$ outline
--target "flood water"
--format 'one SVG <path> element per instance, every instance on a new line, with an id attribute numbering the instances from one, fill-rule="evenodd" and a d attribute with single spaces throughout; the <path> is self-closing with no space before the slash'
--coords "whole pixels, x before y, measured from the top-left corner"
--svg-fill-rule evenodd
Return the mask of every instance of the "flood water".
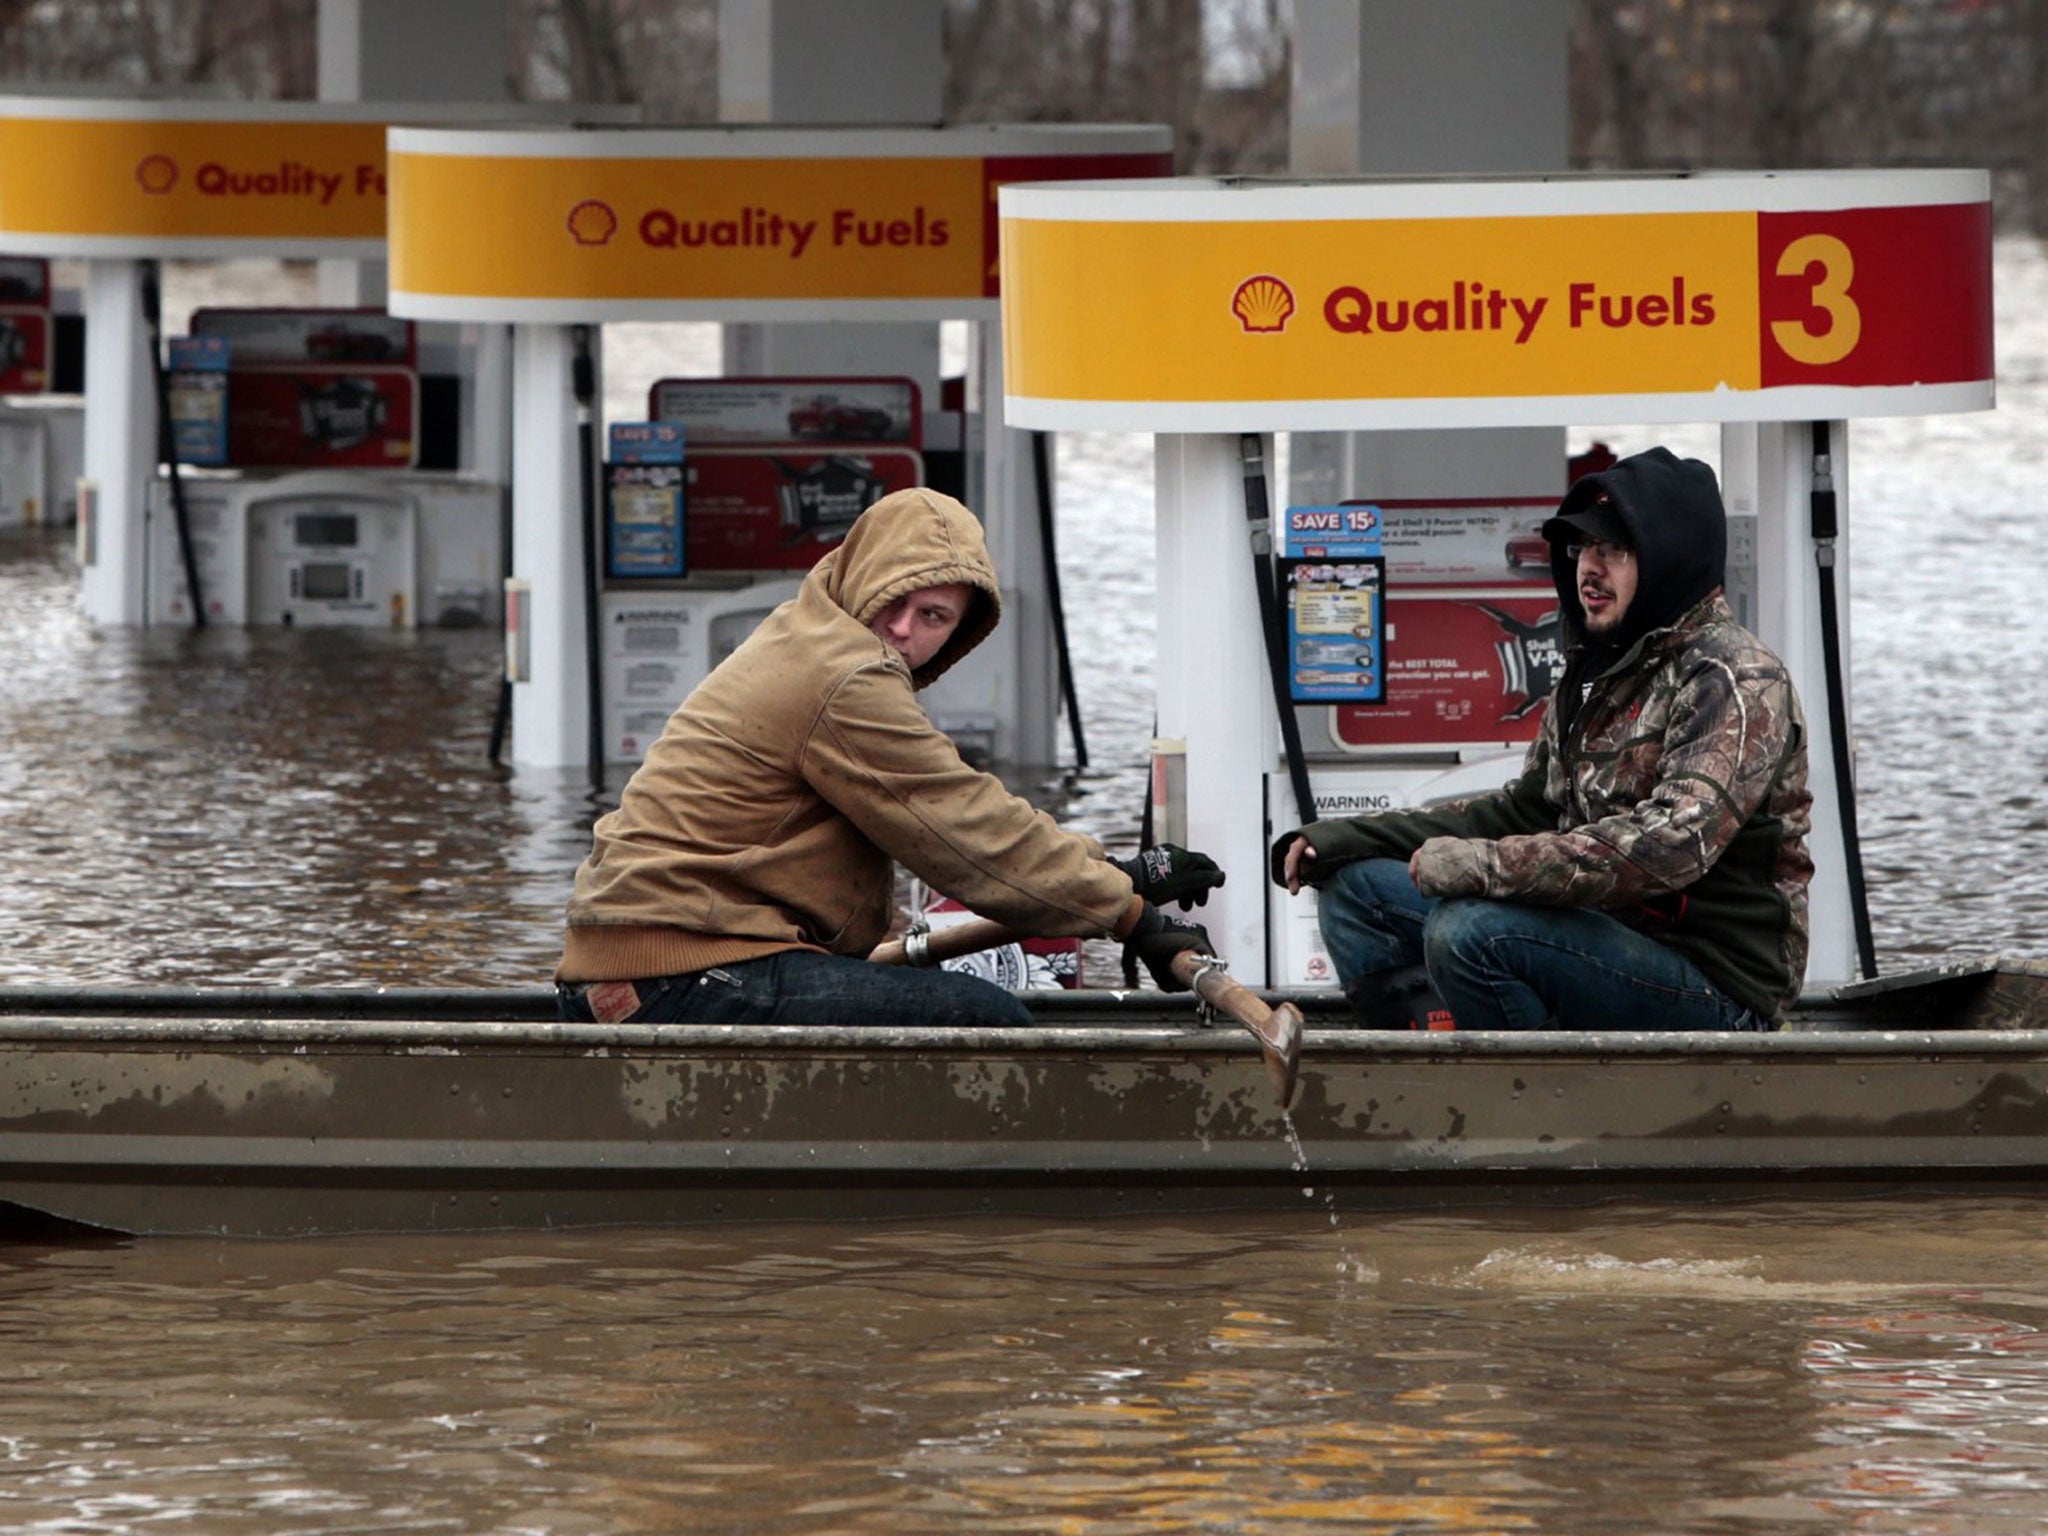
<path id="1" fill-rule="evenodd" d="M 970 1221 L 246 1243 L 0 1241 L 0 1531 L 678 1531 L 2038 1532 L 2048 1524 L 2048 1204 L 2018 1189 L 2001 1195 L 1336 1216 L 1311 1192 L 1292 1213 L 1065 1225 Z M 95 631 L 78 616 L 68 534 L 0 532 L 0 983 L 540 984 L 556 959 L 561 905 L 595 810 L 580 771 L 510 773 L 486 763 L 501 648 L 481 632 Z M 2030 242 L 1998 247 L 1999 407 L 1994 413 L 1857 424 L 1852 437 L 1852 682 L 1865 856 L 1881 967 L 1894 971 L 1949 952 L 2039 954 L 2048 928 L 2047 684 L 2037 621 L 2048 556 L 2048 259 Z M 1141 438 L 1077 435 L 1061 439 L 1061 554 L 1092 767 L 1050 787 L 1070 821 L 1120 844 L 1134 841 L 1150 722 L 1150 451 Z M 629 416 L 654 376 L 710 366 L 694 328 L 610 328 L 611 410 Z M 301 276 L 241 268 L 233 294 L 173 290 L 166 305 L 273 299 Z M 1711 430 L 1596 429 L 1622 452 L 1660 440 L 1714 456 Z"/>
<path id="2" fill-rule="evenodd" d="M 1333 1225 L 1311 1204 L 1295 1215 L 1174 1222 L 863 1224 L 229 1244 L 187 1241 L 1 1248 L 0 1529 L 44 1532 L 1080 1532 L 1787 1533 L 2037 1533 L 2048 1516 L 2048 1237 L 2032 1198 L 1676 1208 L 1612 1206 L 1559 1214 L 1397 1215 Z"/>

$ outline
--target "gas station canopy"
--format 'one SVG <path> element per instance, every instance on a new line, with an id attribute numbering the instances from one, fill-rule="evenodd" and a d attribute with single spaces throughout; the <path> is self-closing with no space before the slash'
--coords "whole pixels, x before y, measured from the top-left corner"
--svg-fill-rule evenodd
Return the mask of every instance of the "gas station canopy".
<path id="1" fill-rule="evenodd" d="M 987 125 L 925 129 L 807 129 L 749 128 L 563 130 L 398 128 L 390 133 L 390 309 L 417 319 L 592 323 L 623 320 L 915 320 L 995 317 L 997 301 L 996 192 L 1005 182 L 1163 176 L 1171 170 L 1170 130 L 1143 126 Z"/>
<path id="2" fill-rule="evenodd" d="M 1994 403 L 1989 175 L 1964 170 L 1314 182 L 1170 179 L 1140 183 L 1009 186 L 1000 195 L 1007 419 L 1030 428 L 1194 432 L 1567 425 L 1578 422 L 1815 420 L 1982 409 Z"/>
<path id="3" fill-rule="evenodd" d="M 0 96 L 0 254 L 113 258 L 268 256 L 377 260 L 385 256 L 387 127 L 395 122 L 503 121 L 510 113 L 556 119 L 567 114 L 563 107 L 476 103 L 254 103 Z M 638 109 L 582 109 L 578 114 L 630 119 Z"/>

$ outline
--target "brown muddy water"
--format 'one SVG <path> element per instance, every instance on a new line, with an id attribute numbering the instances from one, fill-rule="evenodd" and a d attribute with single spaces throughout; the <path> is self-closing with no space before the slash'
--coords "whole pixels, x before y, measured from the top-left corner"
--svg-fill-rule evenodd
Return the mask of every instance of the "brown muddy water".
<path id="1" fill-rule="evenodd" d="M 2048 1203 L 2032 1188 L 1973 1196 L 1332 1215 L 1309 1168 L 1299 1209 L 1195 1220 L 834 1224 L 260 1242 L 0 1239 L 0 1532 L 868 1532 L 2038 1533 L 2048 1524 Z M 80 618 L 66 533 L 0 533 L 0 984 L 540 985 L 555 960 L 561 904 L 597 807 L 579 773 L 506 772 L 484 761 L 500 655 L 493 634 L 94 630 Z M 1999 410 L 1855 428 L 1852 461 L 1852 682 L 1874 925 L 1885 970 L 1950 953 L 2041 953 L 2048 944 L 2048 669 L 2039 665 L 2042 573 L 2048 569 L 2048 265 L 2035 245 L 1999 246 Z M 1113 844 L 1134 840 L 1151 712 L 1150 453 L 1144 439 L 1078 435 L 1061 441 L 1061 551 L 1093 766 L 1030 790 Z M 618 413 L 699 342 L 660 327 L 607 331 Z M 1711 433 L 1602 430 L 1623 451 L 1658 440 L 1712 456 Z"/>
<path id="2" fill-rule="evenodd" d="M 1091 1223 L 844 1224 L 234 1244 L 186 1241 L 1 1247 L 0 1529 L 43 1532 L 1150 1532 L 2035 1533 L 2048 1523 L 2048 1233 L 2032 1198 L 1342 1218 L 1334 1224 L 1312 1199 L 1297 1215 Z"/>

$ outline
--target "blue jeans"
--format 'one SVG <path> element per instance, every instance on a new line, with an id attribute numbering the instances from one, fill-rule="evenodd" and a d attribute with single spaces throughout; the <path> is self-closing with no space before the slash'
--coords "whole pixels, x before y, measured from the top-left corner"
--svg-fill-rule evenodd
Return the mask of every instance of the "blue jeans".
<path id="1" fill-rule="evenodd" d="M 690 973 L 636 981 L 642 1005 L 625 1023 L 786 1024 L 862 1027 L 889 1026 L 1030 1027 L 1035 1021 L 1013 994 L 971 975 L 940 969 L 915 969 L 805 950 L 792 950 Z M 558 986 L 558 1010 L 565 1021 L 591 1023 L 594 1017 L 579 985 Z"/>
<path id="2" fill-rule="evenodd" d="M 1769 1030 L 1774 1025 L 1718 991 L 1686 956 L 1602 912 L 1578 908 L 1541 907 L 1492 899 L 1436 899 L 1421 895 L 1402 861 L 1378 857 L 1346 865 L 1318 888 L 1319 926 L 1340 980 L 1349 991 L 1358 979 L 1420 963 L 1461 1029 L 1540 1029 Z"/>

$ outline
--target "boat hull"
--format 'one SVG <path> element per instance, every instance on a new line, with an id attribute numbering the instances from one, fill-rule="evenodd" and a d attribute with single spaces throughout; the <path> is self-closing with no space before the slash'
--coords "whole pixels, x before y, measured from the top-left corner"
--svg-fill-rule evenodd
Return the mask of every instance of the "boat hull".
<path id="1" fill-rule="evenodd" d="M 20 1014 L 0 1016 L 0 1199 L 22 1210 L 125 1233 L 271 1236 L 796 1218 L 1225 1208 L 1291 1210 L 1505 1198 L 1578 1199 L 1653 1188 L 1737 1194 L 1816 1180 L 1875 1186 L 2039 1178 L 2048 1168 L 2048 1033 L 2038 1029 L 1825 1027 L 1769 1035 L 1380 1033 L 1310 1025 L 1293 1110 L 1280 1113 L 1255 1042 L 1240 1030 L 1204 1026 L 1188 1009 L 1103 1003 L 1037 1029 L 1014 1031 L 569 1025 L 537 1017 L 492 1019 Z"/>

